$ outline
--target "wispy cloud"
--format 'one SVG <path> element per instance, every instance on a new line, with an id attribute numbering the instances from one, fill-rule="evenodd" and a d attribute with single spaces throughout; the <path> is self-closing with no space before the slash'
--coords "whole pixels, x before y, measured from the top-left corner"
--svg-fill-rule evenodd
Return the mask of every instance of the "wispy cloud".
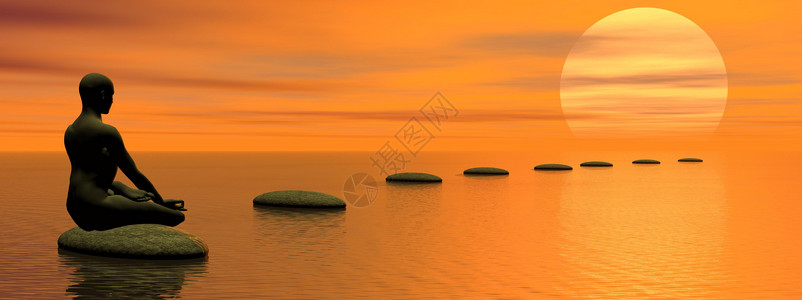
<path id="1" fill-rule="evenodd" d="M 267 132 L 237 131 L 216 131 L 168 130 L 134 130 L 124 132 L 124 134 L 141 135 L 190 135 L 213 136 L 229 136 L 233 135 L 248 136 L 264 137 L 268 136 L 273 137 L 290 137 L 313 138 L 346 138 L 383 139 L 390 138 L 392 135 L 360 134 L 356 133 L 352 134 L 322 133 L 296 132 L 279 131 Z M 436 137 L 437 139 L 450 138 L 490 138 L 494 136 L 476 135 L 459 135 L 451 134 L 449 135 L 440 135 Z"/>
<path id="2" fill-rule="evenodd" d="M 499 55 L 527 55 L 553 57 L 565 57 L 571 49 L 571 47 L 580 35 L 574 32 L 529 32 L 525 33 L 509 33 L 489 34 L 469 37 L 461 41 L 458 46 L 485 52 L 490 52 Z"/>
<path id="3" fill-rule="evenodd" d="M 363 74 L 397 72 L 413 70 L 441 68 L 455 65 L 459 63 L 460 59 L 457 55 L 426 51 L 422 49 L 393 49 L 393 51 L 387 51 L 379 53 L 362 53 L 340 54 L 323 51 L 300 54 L 285 54 L 246 58 L 226 64 L 220 64 L 215 66 L 227 69 L 241 70 L 260 77 L 309 78 L 340 78 Z"/>
<path id="4" fill-rule="evenodd" d="M 128 16 L 109 14 L 96 10 L 105 6 L 108 4 L 97 3 L 90 5 L 80 5 L 76 3 L 45 1 L 8 1 L 0 4 L 0 25 L 69 26 L 108 26 L 131 25 L 137 24 L 136 20 Z"/>
<path id="5" fill-rule="evenodd" d="M 771 115 L 767 116 L 754 115 L 750 116 L 725 116 L 727 123 L 731 126 L 741 126 L 754 127 L 754 125 L 767 126 L 776 126 L 780 127 L 787 126 L 793 126 L 795 127 L 802 126 L 802 120 L 799 116 L 785 115 L 786 116 Z"/>
<path id="6" fill-rule="evenodd" d="M 221 89 L 243 91 L 286 92 L 312 92 L 329 91 L 338 88 L 343 88 L 347 87 L 347 83 L 339 82 L 332 80 L 310 79 L 276 79 L 272 80 L 268 79 L 259 80 L 245 79 L 237 79 L 202 77 L 168 76 L 151 74 L 123 73 L 121 76 L 138 82 L 152 85 L 174 87 L 187 87 L 205 89 Z"/>
<path id="7" fill-rule="evenodd" d="M 56 59 L 37 59 L 5 55 L 0 57 L 0 70 L 7 72 L 11 71 L 16 72 L 46 74 L 80 74 L 83 68 L 69 65 L 59 61 Z"/>
<path id="8" fill-rule="evenodd" d="M 705 87 L 721 87 L 723 82 L 726 85 L 727 75 L 723 73 L 704 73 L 706 70 L 696 70 L 690 69 L 680 73 L 669 74 L 663 73 L 658 73 L 618 76 L 575 76 L 564 78 L 561 84 L 563 88 L 570 88 L 590 86 L 609 85 L 657 85 L 686 88 Z"/>
<path id="9" fill-rule="evenodd" d="M 530 90 L 558 90 L 560 87 L 560 76 L 528 76 L 526 77 L 515 77 L 506 79 L 486 82 L 481 85 L 486 86 L 512 88 Z"/>
<path id="10" fill-rule="evenodd" d="M 760 74 L 750 73 L 729 73 L 728 76 L 730 80 L 734 85 L 741 86 L 770 86 L 794 84 L 802 84 L 802 75 L 798 74 L 781 73 L 777 72 L 778 73 L 764 73 Z"/>
<path id="11" fill-rule="evenodd" d="M 383 110 L 361 111 L 337 111 L 303 110 L 270 111 L 258 110 L 222 110 L 213 112 L 204 111 L 180 113 L 171 112 L 165 113 L 154 113 L 155 116 L 177 117 L 195 119 L 218 119 L 226 123 L 277 124 L 315 122 L 333 122 L 345 120 L 361 120 L 384 121 L 403 122 L 413 117 L 423 118 L 416 110 Z M 564 116 L 561 111 L 533 109 L 499 110 L 488 110 L 462 109 L 458 118 L 449 119 L 449 122 L 466 122 L 470 123 L 493 122 L 513 122 L 526 121 L 563 120 Z M 590 118 L 595 116 L 591 114 L 576 114 L 574 118 Z"/>
<path id="12" fill-rule="evenodd" d="M 802 94 L 799 98 L 734 98 L 732 97 L 728 98 L 728 106 L 752 105 L 761 106 L 793 105 L 802 105 Z"/>

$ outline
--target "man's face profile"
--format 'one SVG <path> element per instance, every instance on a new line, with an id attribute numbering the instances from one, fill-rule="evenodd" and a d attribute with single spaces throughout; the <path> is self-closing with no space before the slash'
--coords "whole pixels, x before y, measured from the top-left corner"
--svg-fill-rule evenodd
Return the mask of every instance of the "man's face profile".
<path id="1" fill-rule="evenodd" d="M 110 86 L 100 89 L 99 93 L 98 102 L 100 109 L 101 114 L 108 114 L 113 103 L 113 97 L 114 91 L 113 86 L 109 85 Z"/>

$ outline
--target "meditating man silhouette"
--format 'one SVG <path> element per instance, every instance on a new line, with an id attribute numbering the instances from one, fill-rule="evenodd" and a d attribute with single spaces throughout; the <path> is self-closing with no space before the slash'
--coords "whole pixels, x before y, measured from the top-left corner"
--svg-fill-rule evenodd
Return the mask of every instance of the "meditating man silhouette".
<path id="1" fill-rule="evenodd" d="M 111 106 L 114 92 L 113 85 L 110 79 L 102 74 L 92 73 L 83 77 L 78 87 L 83 107 L 81 113 L 65 132 L 64 143 L 71 165 L 70 181 L 67 199 L 67 210 L 76 224 L 84 230 L 104 230 L 127 225 L 148 223 L 174 226 L 184 221 L 184 200 L 163 199 L 148 179 L 138 170 L 123 143 L 122 137 L 115 127 L 102 122 L 102 114 L 108 114 Z M 135 184 L 138 189 L 131 188 L 120 182 L 114 180 L 118 167 Z"/>

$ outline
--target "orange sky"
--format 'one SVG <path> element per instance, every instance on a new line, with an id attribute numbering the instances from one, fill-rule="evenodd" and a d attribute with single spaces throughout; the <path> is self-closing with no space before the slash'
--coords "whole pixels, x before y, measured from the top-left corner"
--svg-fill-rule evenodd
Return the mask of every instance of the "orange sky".
<path id="1" fill-rule="evenodd" d="M 651 1 L 648 6 L 666 9 L 687 17 L 707 33 L 720 51 L 728 75 L 728 99 L 722 120 L 711 139 L 638 137 L 619 140 L 612 136 L 591 140 L 574 137 L 563 116 L 560 99 L 560 77 L 568 53 L 584 31 L 603 17 L 624 9 L 644 6 L 644 1 L 487 1 L 483 2 L 411 1 L 307 1 L 295 3 L 261 1 L 239 2 L 207 1 L 138 1 L 135 5 L 106 1 L 78 5 L 76 1 L 19 1 L 0 4 L 0 116 L 0 151 L 63 151 L 62 133 L 81 110 L 76 86 L 85 73 L 98 72 L 108 75 L 115 83 L 115 104 L 104 120 L 121 130 L 129 151 L 201 151 L 354 150 L 375 151 L 407 122 L 438 90 L 459 109 L 459 115 L 445 122 L 425 150 L 600 149 L 671 147 L 701 149 L 757 148 L 802 149 L 802 57 L 802 23 L 797 16 L 802 7 L 797 1 Z"/>

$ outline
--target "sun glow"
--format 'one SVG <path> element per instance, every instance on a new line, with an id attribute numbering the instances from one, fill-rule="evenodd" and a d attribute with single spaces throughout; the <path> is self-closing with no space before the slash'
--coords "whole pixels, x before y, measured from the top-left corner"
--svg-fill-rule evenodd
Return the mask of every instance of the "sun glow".
<path id="1" fill-rule="evenodd" d="M 633 137 L 654 136 L 705 135 L 713 132 L 721 119 L 727 101 L 727 75 L 721 55 L 710 37 L 697 25 L 685 17 L 667 10 L 652 8 L 634 8 L 617 12 L 602 19 L 589 28 L 574 45 L 563 67 L 560 92 L 563 110 L 574 135 L 581 137 Z"/>

